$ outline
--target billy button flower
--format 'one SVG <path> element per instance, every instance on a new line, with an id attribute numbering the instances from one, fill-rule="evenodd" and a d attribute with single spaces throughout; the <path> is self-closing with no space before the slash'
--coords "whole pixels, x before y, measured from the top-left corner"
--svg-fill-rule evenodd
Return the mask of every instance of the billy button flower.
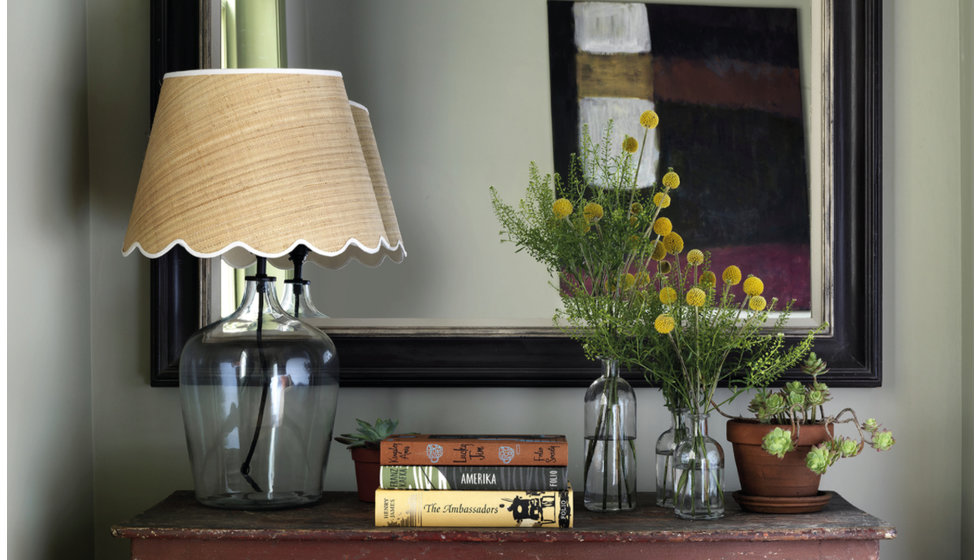
<path id="1" fill-rule="evenodd" d="M 583 214 L 588 222 L 597 222 L 603 217 L 604 213 L 602 206 L 595 202 L 591 202 L 586 204 L 583 210 Z"/>
<path id="2" fill-rule="evenodd" d="M 662 236 L 666 236 L 672 232 L 672 222 L 668 218 L 664 217 L 660 217 L 655 220 L 653 228 L 655 233 Z"/>
<path id="3" fill-rule="evenodd" d="M 647 110 L 642 113 L 640 117 L 640 123 L 644 128 L 651 129 L 655 128 L 659 122 L 659 117 L 656 112 L 651 110 Z"/>
<path id="4" fill-rule="evenodd" d="M 669 195 L 664 192 L 659 192 L 654 195 L 652 200 L 655 205 L 661 208 L 666 208 L 670 206 L 671 199 Z"/>
<path id="5" fill-rule="evenodd" d="M 642 204 L 638 202 L 633 202 L 630 207 L 629 212 L 630 213 L 629 220 L 630 225 L 635 225 L 638 221 L 638 216 L 643 210 Z"/>
<path id="6" fill-rule="evenodd" d="M 741 272 L 739 268 L 735 265 L 731 265 L 724 270 L 722 275 L 722 279 L 726 284 L 731 285 L 737 285 L 741 280 Z"/>
<path id="7" fill-rule="evenodd" d="M 656 318 L 654 325 L 655 329 L 662 334 L 667 334 L 674 330 L 675 322 L 671 316 L 664 314 L 662 314 Z"/>
<path id="8" fill-rule="evenodd" d="M 665 260 L 659 261 L 658 268 L 659 272 L 663 275 L 667 275 L 671 269 L 671 263 Z"/>
<path id="9" fill-rule="evenodd" d="M 572 204 L 567 198 L 559 198 L 553 203 L 552 212 L 557 219 L 563 219 L 571 215 L 573 208 Z"/>
<path id="10" fill-rule="evenodd" d="M 764 289 L 764 284 L 762 280 L 757 277 L 750 275 L 745 281 L 743 285 L 743 290 L 749 297 L 760 296 Z"/>
<path id="11" fill-rule="evenodd" d="M 666 255 L 666 249 L 663 243 L 659 241 L 655 241 L 651 243 L 655 243 L 652 253 L 652 258 L 655 260 L 660 261 L 664 259 Z"/>
<path id="12" fill-rule="evenodd" d="M 663 237 L 662 242 L 667 252 L 674 255 L 680 254 L 683 250 L 684 245 L 682 237 L 677 233 L 672 231 Z"/>
<path id="13" fill-rule="evenodd" d="M 636 153 L 639 147 L 638 141 L 634 138 L 628 135 L 624 140 L 622 147 L 625 152 L 632 153 Z"/>
<path id="14" fill-rule="evenodd" d="M 629 273 L 625 273 L 621 275 L 619 284 L 622 290 L 628 290 L 632 288 L 636 283 L 636 278 L 633 274 Z"/>
<path id="15" fill-rule="evenodd" d="M 701 307 L 705 304 L 706 300 L 706 295 L 704 291 L 699 288 L 695 287 L 689 290 L 686 295 L 686 300 L 689 305 L 696 307 Z"/>
<path id="16" fill-rule="evenodd" d="M 668 305 L 674 303 L 677 299 L 677 293 L 675 289 L 669 286 L 665 286 L 660 290 L 658 295 L 659 299 L 663 304 Z"/>
<path id="17" fill-rule="evenodd" d="M 662 184 L 669 189 L 675 189 L 679 187 L 680 183 L 680 178 L 678 174 L 674 172 L 672 168 L 668 168 L 668 173 L 665 174 L 662 179 Z"/>
<path id="18" fill-rule="evenodd" d="M 649 272 L 645 270 L 642 270 L 637 273 L 635 277 L 636 287 L 639 289 L 641 289 L 650 283 L 651 279 Z"/>
<path id="19" fill-rule="evenodd" d="M 716 276 L 712 271 L 706 270 L 700 275 L 699 280 L 699 284 L 703 285 L 707 287 L 715 287 L 717 280 Z"/>
<path id="20" fill-rule="evenodd" d="M 687 254 L 687 259 L 688 263 L 695 266 L 699 266 L 704 263 L 704 256 L 703 252 L 697 249 L 691 249 Z"/>
<path id="21" fill-rule="evenodd" d="M 756 311 L 762 311 L 766 308 L 767 304 L 766 299 L 759 295 L 755 295 L 750 298 L 748 305 L 751 310 Z"/>

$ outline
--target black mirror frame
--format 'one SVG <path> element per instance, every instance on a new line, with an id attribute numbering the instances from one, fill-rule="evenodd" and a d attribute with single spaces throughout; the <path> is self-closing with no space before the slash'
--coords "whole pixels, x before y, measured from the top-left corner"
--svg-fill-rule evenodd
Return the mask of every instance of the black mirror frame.
<path id="1" fill-rule="evenodd" d="M 882 218 L 881 53 L 881 0 L 837 0 L 833 2 L 833 70 L 834 198 L 834 270 L 833 336 L 819 339 L 814 348 L 832 367 L 823 380 L 836 387 L 881 387 L 882 337 L 881 292 L 882 266 L 881 229 Z M 465 387 L 586 386 L 597 374 L 597 366 L 583 357 L 580 347 L 568 338 L 512 334 L 487 336 L 449 335 L 332 335 L 341 357 L 341 383 L 345 386 L 378 387 Z M 177 386 L 179 355 L 184 343 L 200 326 L 200 262 L 178 247 L 151 263 L 151 386 Z M 151 117 L 155 108 L 164 72 L 201 68 L 202 19 L 207 17 L 207 0 L 197 3 L 173 0 L 151 0 Z M 635 383 L 643 383 L 641 375 L 630 373 L 626 377 Z M 799 372 L 790 372 L 788 379 L 799 377 Z"/>

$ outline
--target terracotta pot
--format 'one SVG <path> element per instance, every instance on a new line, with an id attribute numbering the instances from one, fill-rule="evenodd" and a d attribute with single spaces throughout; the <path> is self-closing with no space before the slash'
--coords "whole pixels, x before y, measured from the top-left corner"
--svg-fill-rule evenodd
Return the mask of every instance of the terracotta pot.
<path id="1" fill-rule="evenodd" d="M 819 495 L 820 475 L 814 473 L 806 467 L 805 459 L 812 446 L 832 439 L 833 425 L 829 425 L 830 435 L 824 425 L 802 425 L 795 450 L 788 453 L 781 459 L 761 449 L 763 437 L 776 427 L 789 431 L 792 426 L 784 425 L 762 424 L 755 420 L 728 420 L 727 427 L 727 439 L 733 444 L 733 453 L 743 494 L 752 496 L 775 497 L 806 497 Z"/>
<path id="2" fill-rule="evenodd" d="M 379 487 L 380 477 L 380 450 L 363 447 L 350 448 L 352 458 L 355 463 L 355 472 L 357 487 L 358 497 L 361 501 L 373 503 L 375 500 L 375 490 Z"/>

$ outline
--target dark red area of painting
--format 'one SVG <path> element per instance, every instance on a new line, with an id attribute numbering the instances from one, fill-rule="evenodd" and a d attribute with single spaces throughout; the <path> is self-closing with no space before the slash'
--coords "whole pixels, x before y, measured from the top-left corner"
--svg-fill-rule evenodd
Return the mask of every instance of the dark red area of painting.
<path id="1" fill-rule="evenodd" d="M 741 269 L 743 280 L 751 274 L 762 279 L 765 287 L 763 295 L 768 300 L 775 296 L 780 300 L 776 308 L 781 308 L 792 299 L 796 300 L 793 306 L 793 310 L 809 310 L 811 305 L 810 252 L 807 245 L 773 243 L 747 246 L 709 247 L 701 248 L 706 252 L 710 252 L 711 269 L 717 276 L 720 284 L 722 271 L 729 265 L 736 265 Z"/>
<path id="2" fill-rule="evenodd" d="M 763 282 L 765 287 L 762 295 L 769 301 L 774 297 L 778 298 L 777 309 L 782 309 L 794 298 L 793 311 L 809 310 L 811 306 L 810 254 L 808 245 L 771 243 L 747 246 L 707 247 L 700 249 L 709 255 L 711 271 L 716 274 L 719 290 L 721 286 L 722 272 L 730 265 L 738 266 L 742 273 L 742 281 L 750 275 L 758 276 Z M 657 262 L 653 261 L 650 267 L 651 275 L 655 275 L 657 270 Z M 686 263 L 687 250 L 679 255 L 681 264 Z M 744 295 L 741 282 L 736 288 L 736 293 L 740 296 Z M 674 256 L 668 256 L 666 260 L 672 264 L 676 262 Z M 567 279 L 562 278 L 563 290 L 567 290 Z M 592 282 L 586 279 L 586 289 L 591 290 Z M 688 282 L 694 282 L 693 276 Z"/>
<path id="3" fill-rule="evenodd" d="M 765 62 L 746 61 L 723 57 L 700 60 L 655 56 L 653 62 L 655 80 L 654 89 L 658 99 L 707 106 L 758 110 L 793 118 L 801 118 L 802 108 L 799 70 L 795 68 L 774 66 Z"/>

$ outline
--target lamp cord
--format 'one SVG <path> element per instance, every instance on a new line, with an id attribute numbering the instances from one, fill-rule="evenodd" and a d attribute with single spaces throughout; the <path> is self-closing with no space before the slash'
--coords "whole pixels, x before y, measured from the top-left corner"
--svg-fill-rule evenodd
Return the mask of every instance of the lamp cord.
<path id="1" fill-rule="evenodd" d="M 266 261 L 264 257 L 257 257 L 257 271 L 255 276 L 258 299 L 257 347 L 260 367 L 263 376 L 258 415 L 249 450 L 245 459 L 241 466 L 240 471 L 243 477 L 256 492 L 262 492 L 261 488 L 250 475 L 250 464 L 256 448 L 264 416 L 270 381 L 265 378 L 267 370 L 266 356 L 262 350 L 262 314 L 264 307 L 264 300 L 266 289 L 265 281 L 269 278 L 266 274 Z"/>

